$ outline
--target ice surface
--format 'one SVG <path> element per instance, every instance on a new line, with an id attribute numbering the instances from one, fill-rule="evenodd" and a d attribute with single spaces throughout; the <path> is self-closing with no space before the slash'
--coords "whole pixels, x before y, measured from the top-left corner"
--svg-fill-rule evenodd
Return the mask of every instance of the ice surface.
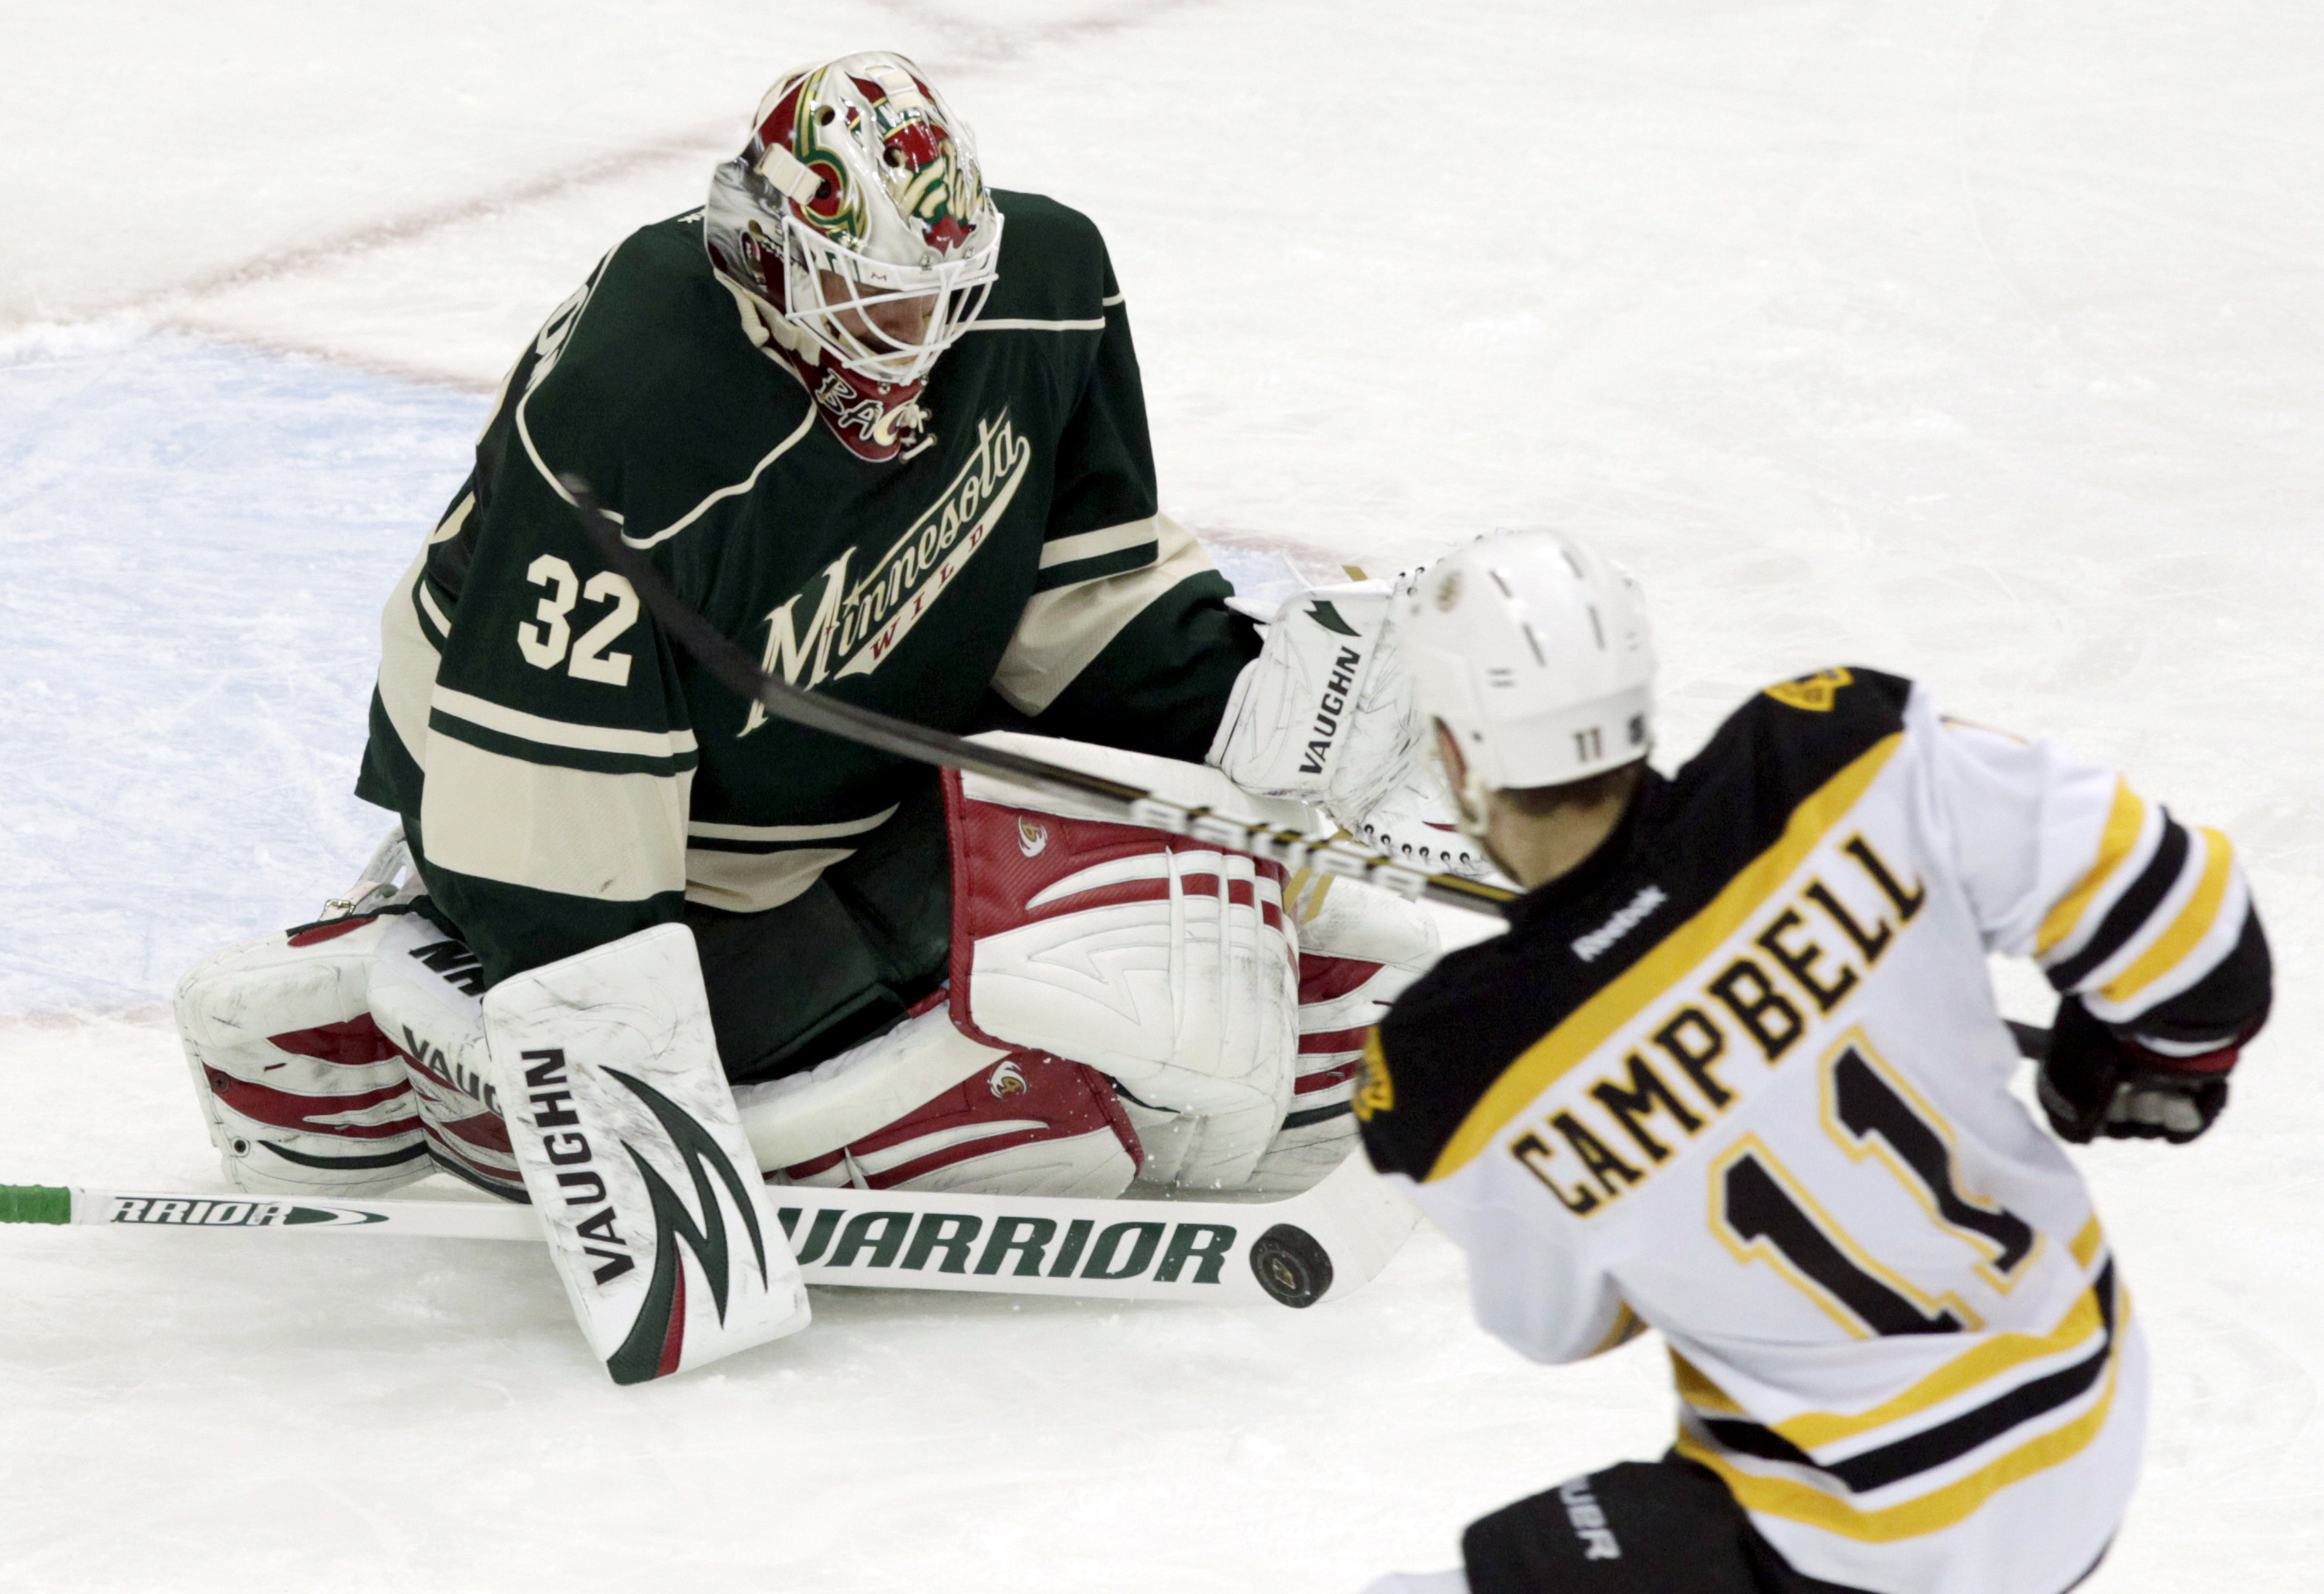
<path id="1" fill-rule="evenodd" d="M 181 967 L 217 944 L 309 915 L 364 856 L 378 819 L 348 797 L 383 594 L 456 484 L 486 395 L 530 327 L 627 227 L 686 207 L 767 78 L 819 51 L 889 42 L 917 51 L 977 126 L 996 181 L 1056 193 L 1104 226 L 1138 328 L 1167 502 L 1249 587 L 1429 554 L 1486 525 L 1556 521 L 1603 540 L 1646 577 L 1663 638 L 1665 756 L 1682 756 L 1739 695 L 1776 674 L 1855 659 L 1923 675 L 1969 718 L 2064 736 L 2244 847 L 2286 979 L 2228 1119 L 2199 1147 L 2081 1153 L 2158 1352 L 2149 1478 L 2098 1594 L 2323 1588 L 2323 1104 L 2310 1062 L 2324 1037 L 2324 806 L 2317 617 L 2324 612 L 2324 14 L 2290 0 L 2071 6 L 2060 0 L 1603 0 L 1416 10 L 1283 0 L 1238 4 L 98 4 L 11 16 L 0 73 L 0 1180 L 181 1183 L 215 1178 L 161 1004 Z M 1428 1232 L 1344 1307 L 1267 1313 L 822 1292 L 809 1334 L 667 1387 L 616 1392 L 588 1364 L 553 1279 L 521 1247 L 25 1230 L 0 1235 L 0 1589 L 353 1589 L 1342 1590 L 1389 1564 L 1445 1565 L 1460 1525 L 1499 1501 L 1667 1438 L 1670 1400 L 1651 1344 L 1572 1369 L 1528 1368 L 1465 1324 L 1457 1257 Z M 2038 981 L 2003 972 L 2015 1010 L 2039 1015 Z"/>

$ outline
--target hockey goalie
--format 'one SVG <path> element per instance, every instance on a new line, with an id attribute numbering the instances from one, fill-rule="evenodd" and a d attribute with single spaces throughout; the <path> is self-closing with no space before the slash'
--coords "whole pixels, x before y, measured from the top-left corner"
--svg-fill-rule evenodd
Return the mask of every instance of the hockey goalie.
<path id="1" fill-rule="evenodd" d="M 359 795 L 398 816 L 401 832 L 329 919 L 222 951 L 183 980 L 180 1024 L 226 1176 L 248 1191 L 374 1195 L 438 1169 L 542 1212 L 568 1276 L 614 1249 L 595 1204 L 640 1170 L 586 1150 L 600 1119 L 677 1156 L 633 1193 L 675 1224 L 742 1167 L 772 1182 L 1105 1198 L 1143 1185 L 1287 1193 L 1315 1182 L 1354 1144 L 1348 1103 L 1363 1030 L 1436 951 L 1425 916 L 1389 896 L 1071 811 L 770 719 L 693 666 L 581 533 L 563 475 L 584 478 L 681 597 L 788 683 L 948 732 L 1032 739 L 1044 755 L 1194 802 L 1303 826 L 1359 825 L 1408 779 L 1417 740 L 1379 582 L 1316 590 L 1259 624 L 1158 503 L 1127 310 L 1096 228 L 1051 199 L 986 189 L 968 129 L 909 60 L 872 51 L 786 75 L 759 105 L 742 152 L 715 170 L 706 206 L 639 230 L 613 249 L 521 353 L 447 511 L 389 597 Z"/>

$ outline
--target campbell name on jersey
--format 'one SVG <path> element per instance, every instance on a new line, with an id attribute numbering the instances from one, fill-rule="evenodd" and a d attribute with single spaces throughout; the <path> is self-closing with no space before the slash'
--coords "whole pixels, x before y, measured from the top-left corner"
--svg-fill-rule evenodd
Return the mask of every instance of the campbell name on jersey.
<path id="1" fill-rule="evenodd" d="M 1357 1106 L 1368 1150 L 1470 1251 L 1475 1309 L 1485 1326 L 1537 1359 L 1572 1360 L 1653 1325 L 1669 1342 L 1682 1402 L 1681 1452 L 1718 1472 L 1785 1557 L 1812 1577 L 1894 1594 L 2055 1594 L 2091 1564 L 2135 1478 L 2144 1386 L 2128 1301 L 2082 1180 L 2007 1088 L 2019 1062 L 1990 994 L 1988 953 L 2027 954 L 2102 1018 L 2152 1037 L 2232 1036 L 2266 998 L 2266 951 L 2231 850 L 2053 746 L 1942 722 L 1917 686 L 1849 668 L 1779 685 L 1748 703 L 1676 777 L 1648 774 L 1615 834 L 1582 867 L 1516 903 L 1507 935 L 1451 955 L 1406 993 L 1376 1032 Z"/>
<path id="2" fill-rule="evenodd" d="M 583 476 L 686 600 L 789 683 L 956 733 L 998 721 L 1171 756 L 1200 758 L 1255 640 L 1196 543 L 1160 513 L 1127 313 L 1095 227 L 1076 213 L 1034 195 L 996 194 L 1008 219 L 998 282 L 982 315 L 937 364 L 919 401 L 922 430 L 897 458 L 876 462 L 841 442 L 839 428 L 886 426 L 902 410 L 846 401 L 854 377 L 825 367 L 812 394 L 782 356 L 786 328 L 710 265 L 697 211 L 642 229 L 614 249 L 547 323 L 506 380 L 468 479 L 386 607 L 382 668 L 359 795 L 404 814 L 438 906 L 462 926 L 494 979 L 677 916 L 685 900 L 744 913 L 787 902 L 884 822 L 927 771 L 892 756 L 768 719 L 678 653 L 580 532 L 558 475 Z"/>

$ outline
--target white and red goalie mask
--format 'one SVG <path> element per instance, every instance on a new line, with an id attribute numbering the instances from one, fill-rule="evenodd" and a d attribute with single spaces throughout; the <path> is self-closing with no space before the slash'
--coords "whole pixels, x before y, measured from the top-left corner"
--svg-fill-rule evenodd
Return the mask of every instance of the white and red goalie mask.
<path id="1" fill-rule="evenodd" d="M 997 275 L 1002 218 L 984 186 L 970 132 L 906 57 L 870 51 L 786 75 L 761 100 L 744 151 L 715 169 L 705 213 L 706 245 L 718 268 L 833 364 L 872 385 L 868 398 L 890 404 L 915 392 L 936 360 L 979 313 Z M 904 304 L 927 309 L 925 328 L 910 338 L 882 330 L 899 318 L 882 311 Z"/>

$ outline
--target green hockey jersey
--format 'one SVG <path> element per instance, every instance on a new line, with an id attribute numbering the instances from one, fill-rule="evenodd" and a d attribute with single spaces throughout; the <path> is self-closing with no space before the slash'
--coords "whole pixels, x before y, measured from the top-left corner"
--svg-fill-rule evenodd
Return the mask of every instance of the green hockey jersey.
<path id="1" fill-rule="evenodd" d="M 1000 723 L 1188 760 L 1203 756 L 1257 637 L 1193 537 L 1158 512 L 1140 384 L 1126 314 L 1099 233 L 1085 217 L 1038 195 L 1001 194 L 1007 224 L 998 283 L 982 316 L 937 364 L 922 396 L 924 438 L 896 460 L 875 464 L 844 445 L 782 358 L 787 328 L 711 267 L 697 210 L 641 229 L 617 246 L 549 320 L 503 382 L 466 482 L 390 598 L 359 796 L 402 815 L 435 905 L 466 935 L 493 981 L 705 907 L 750 914 L 790 901 L 891 818 L 930 772 L 891 756 L 771 720 L 715 683 L 660 633 L 629 585 L 592 551 L 557 475 L 585 477 L 687 601 L 791 683 L 956 733 Z"/>

